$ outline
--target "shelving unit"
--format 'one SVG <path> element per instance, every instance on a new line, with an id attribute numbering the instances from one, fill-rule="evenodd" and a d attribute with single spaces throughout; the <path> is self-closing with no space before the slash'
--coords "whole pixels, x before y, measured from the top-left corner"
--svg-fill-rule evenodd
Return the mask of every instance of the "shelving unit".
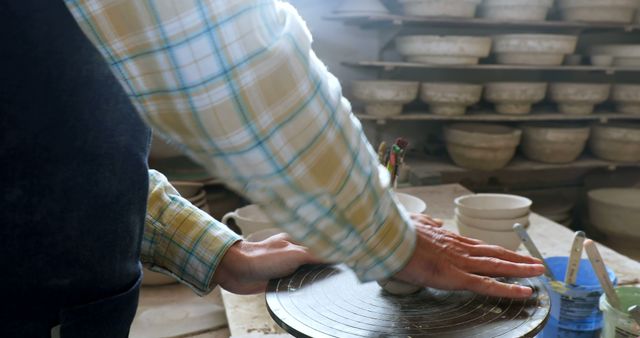
<path id="1" fill-rule="evenodd" d="M 535 112 L 530 114 L 520 115 L 512 115 L 498 114 L 490 112 L 472 112 L 464 115 L 452 116 L 436 115 L 425 112 L 408 112 L 400 115 L 392 116 L 383 118 L 364 114 L 357 114 L 358 119 L 366 121 L 376 121 L 380 123 L 385 123 L 388 121 L 455 121 L 478 122 L 486 121 L 489 122 L 517 122 L 540 121 L 598 121 L 604 123 L 614 120 L 640 120 L 640 115 L 601 112 L 587 115 L 571 115 L 554 112 Z"/>
<path id="2" fill-rule="evenodd" d="M 640 24 L 598 23 L 589 23 L 565 21 L 554 20 L 540 21 L 522 21 L 494 20 L 479 18 L 454 18 L 411 16 L 388 14 L 381 14 L 377 15 L 333 15 L 325 17 L 326 20 L 339 21 L 345 24 L 358 26 L 367 29 L 379 29 L 397 26 L 445 27 L 456 28 L 501 28 L 551 30 L 618 30 L 628 32 L 640 29 Z"/>
<path id="3" fill-rule="evenodd" d="M 379 44 L 378 55 L 371 57 L 375 60 L 343 60 L 342 65 L 356 70 L 369 71 L 387 80 L 410 79 L 414 81 L 428 81 L 447 80 L 447 74 L 457 82 L 464 82 L 467 77 L 474 83 L 493 81 L 504 78 L 513 81 L 528 78 L 557 79 L 564 76 L 579 79 L 593 78 L 597 81 L 615 82 L 622 78 L 633 79 L 640 71 L 640 67 L 573 65 L 545 66 L 495 64 L 492 57 L 484 59 L 478 65 L 440 65 L 398 61 L 398 55 L 385 53 L 393 48 L 393 40 L 401 34 L 446 34 L 448 28 L 455 35 L 489 35 L 507 33 L 554 33 L 578 35 L 585 33 L 624 33 L 640 31 L 640 24 L 600 23 L 575 22 L 554 20 L 540 21 L 519 21 L 472 18 L 423 17 L 391 14 L 373 15 L 330 15 L 324 19 L 358 27 L 376 34 Z M 573 163 L 558 165 L 541 163 L 530 161 L 519 155 L 505 168 L 491 172 L 474 171 L 458 167 L 447 157 L 428 157 L 424 154 L 406 160 L 411 167 L 412 183 L 416 185 L 462 182 L 469 187 L 480 190 L 487 186 L 520 187 L 524 186 L 553 188 L 565 185 L 581 186 L 580 177 L 594 169 L 640 168 L 640 163 L 616 163 L 597 159 L 590 155 L 585 155 Z M 587 115 L 569 115 L 559 113 L 549 105 L 537 105 L 531 114 L 521 115 L 503 115 L 491 110 L 492 105 L 482 103 L 471 108 L 465 115 L 453 116 L 436 115 L 429 113 L 425 104 L 409 104 L 401 115 L 382 118 L 360 113 L 357 117 L 365 123 L 374 123 L 375 141 L 382 141 L 381 136 L 390 123 L 402 129 L 407 122 L 418 123 L 479 122 L 506 123 L 561 121 L 583 123 L 619 121 L 640 121 L 640 115 L 623 114 L 610 111 L 600 111 Z M 441 153 L 441 145 L 434 145 L 428 152 Z M 611 110 L 614 106 L 606 104 L 599 109 Z M 438 127 L 428 128 L 430 133 L 437 132 Z"/>

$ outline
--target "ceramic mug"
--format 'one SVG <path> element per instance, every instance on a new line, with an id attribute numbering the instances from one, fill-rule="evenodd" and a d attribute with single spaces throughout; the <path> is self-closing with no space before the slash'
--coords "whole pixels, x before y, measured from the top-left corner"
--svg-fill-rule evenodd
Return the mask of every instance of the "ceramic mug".
<path id="1" fill-rule="evenodd" d="M 255 204 L 251 204 L 224 215 L 221 221 L 222 223 L 227 224 L 232 219 L 240 230 L 242 235 L 247 236 L 258 231 L 267 229 L 273 227 L 272 223 L 262 211 L 259 206 Z"/>

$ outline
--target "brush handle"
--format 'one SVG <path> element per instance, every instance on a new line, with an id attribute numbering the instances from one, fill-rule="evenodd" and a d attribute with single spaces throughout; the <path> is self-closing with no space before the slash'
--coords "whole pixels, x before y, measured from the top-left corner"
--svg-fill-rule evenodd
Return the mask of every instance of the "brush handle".
<path id="1" fill-rule="evenodd" d="M 575 284 L 582 254 L 583 250 L 583 244 L 586 238 L 585 232 L 581 231 L 577 231 L 575 234 L 570 253 L 567 265 L 567 269 L 565 275 L 565 284 L 570 285 Z"/>
<path id="2" fill-rule="evenodd" d="M 553 274 L 548 266 L 545 261 L 537 247 L 528 234 L 526 230 L 522 224 L 517 223 L 513 225 L 513 229 L 519 237 L 521 241 L 524 245 L 530 254 L 534 257 L 540 259 L 545 267 L 545 275 L 551 280 L 556 280 Z"/>
<path id="3" fill-rule="evenodd" d="M 620 309 L 620 301 L 616 293 L 613 285 L 610 280 L 603 260 L 598 249 L 597 248 L 595 242 L 588 240 L 584 242 L 584 247 L 586 251 L 595 273 L 606 295 L 608 301 L 611 306 L 617 309 Z"/>

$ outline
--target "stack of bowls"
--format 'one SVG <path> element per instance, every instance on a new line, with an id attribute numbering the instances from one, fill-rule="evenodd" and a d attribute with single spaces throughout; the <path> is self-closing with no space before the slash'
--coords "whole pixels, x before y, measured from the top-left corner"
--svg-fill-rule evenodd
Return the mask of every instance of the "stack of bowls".
<path id="1" fill-rule="evenodd" d="M 616 104 L 617 110 L 622 113 L 627 114 L 640 114 L 640 85 L 632 84 L 617 84 L 613 86 L 612 95 L 612 99 Z"/>
<path id="2" fill-rule="evenodd" d="M 209 213 L 209 206 L 208 206 L 206 193 L 203 184 L 201 183 L 185 181 L 172 181 L 171 184 L 179 193 L 183 198 L 187 199 L 190 203 L 204 211 Z"/>
<path id="3" fill-rule="evenodd" d="M 487 57 L 490 53 L 492 40 L 488 37 L 464 36 L 413 35 L 397 37 L 395 41 L 398 53 L 405 57 L 410 62 L 446 65 L 459 65 L 464 64 L 469 65 L 478 64 L 480 58 Z"/>
<path id="4" fill-rule="evenodd" d="M 381 1 L 377 0 L 345 0 L 339 7 L 334 10 L 334 13 L 340 15 L 351 15 L 355 16 L 364 15 L 382 15 L 389 14 L 388 10 Z"/>
<path id="5" fill-rule="evenodd" d="M 601 45 L 593 46 L 590 51 L 592 56 L 609 56 L 611 64 L 615 66 L 630 67 L 640 67 L 640 44 L 607 44 L 605 45 Z"/>
<path id="6" fill-rule="evenodd" d="M 511 161 L 520 142 L 522 132 L 520 130 L 500 125 L 472 123 L 460 123 L 445 127 L 444 133 L 447 149 L 449 154 L 452 159 L 458 166 L 470 169 L 489 171 L 500 169 L 504 167 Z"/>
<path id="7" fill-rule="evenodd" d="M 634 15 L 638 5 L 637 0 L 559 0 L 559 6 L 563 19 L 568 21 L 601 22 L 630 23 L 634 20 Z"/>
<path id="8" fill-rule="evenodd" d="M 401 114 L 404 105 L 416 99 L 418 92 L 419 82 L 391 81 L 383 81 L 373 80 L 371 81 L 354 81 L 352 85 L 352 91 L 354 98 L 364 103 L 366 113 L 373 116 L 380 117 L 387 117 Z"/>
<path id="9" fill-rule="evenodd" d="M 609 97 L 611 86 L 610 84 L 576 83 L 551 83 L 549 88 L 550 98 L 558 104 L 559 111 L 564 114 L 577 115 L 584 115 L 593 113 L 595 105 L 605 102 Z"/>
<path id="10" fill-rule="evenodd" d="M 527 198 L 515 195 L 497 194 L 476 194 L 459 197 L 455 201 L 455 220 L 460 234 L 467 237 L 478 239 L 490 244 L 498 245 L 510 250 L 515 250 L 520 246 L 521 242 L 518 236 L 513 229 L 514 223 L 519 223 L 527 227 L 529 226 L 529 219 L 530 209 L 532 202 Z"/>
<path id="11" fill-rule="evenodd" d="M 640 124 L 626 123 L 610 123 L 608 124 L 597 124 L 592 127 L 590 142 L 590 146 L 591 150 L 597 157 L 605 160 L 621 162 L 636 162 L 640 161 Z"/>

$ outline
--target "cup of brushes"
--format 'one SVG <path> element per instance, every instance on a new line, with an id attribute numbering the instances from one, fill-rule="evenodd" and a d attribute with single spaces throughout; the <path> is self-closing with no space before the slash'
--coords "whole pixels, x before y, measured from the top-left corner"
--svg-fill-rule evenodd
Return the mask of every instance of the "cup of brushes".
<path id="1" fill-rule="evenodd" d="M 544 338 L 551 337 L 595 337 L 602 326 L 603 316 L 599 309 L 600 298 L 605 289 L 599 284 L 599 278 L 595 268 L 591 265 L 587 259 L 582 259 L 583 245 L 586 239 L 584 232 L 576 232 L 571 246 L 569 250 L 569 256 L 561 257 L 552 257 L 544 259 L 524 228 L 517 223 L 514 229 L 531 255 L 542 260 L 545 264 L 546 270 L 544 281 L 550 295 L 552 304 L 550 318 L 540 336 Z M 613 285 L 617 282 L 615 274 L 603 267 L 603 277 Z"/>

